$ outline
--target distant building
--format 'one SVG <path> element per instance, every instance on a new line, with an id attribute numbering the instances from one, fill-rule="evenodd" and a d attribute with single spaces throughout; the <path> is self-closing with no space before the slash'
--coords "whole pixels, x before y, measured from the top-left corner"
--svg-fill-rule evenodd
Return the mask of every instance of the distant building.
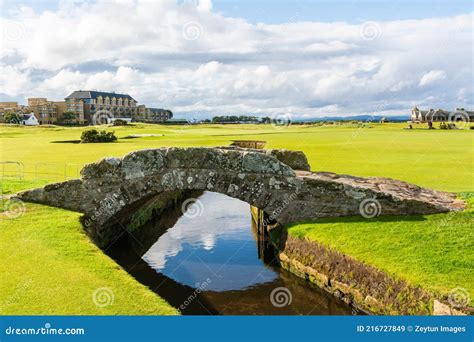
<path id="1" fill-rule="evenodd" d="M 10 112 L 21 114 L 28 114 L 32 112 L 40 124 L 58 124 L 62 123 L 73 124 L 98 124 L 109 123 L 116 119 L 121 119 L 125 121 L 135 121 L 157 123 L 163 122 L 172 118 L 172 112 L 166 109 L 154 108 L 148 108 L 144 105 L 137 105 L 137 101 L 129 95 L 110 92 L 81 90 L 75 91 L 65 98 L 65 101 L 51 101 L 44 97 L 40 97 L 28 98 L 28 106 L 18 105 L 18 102 L 0 102 L 0 122 L 4 122 L 4 114 Z"/>
<path id="2" fill-rule="evenodd" d="M 21 114 L 21 122 L 19 122 L 23 125 L 31 126 L 35 126 L 39 125 L 39 122 L 34 113 L 33 112 L 29 114 Z"/>
<path id="3" fill-rule="evenodd" d="M 66 101 L 50 101 L 46 98 L 28 98 L 28 107 L 34 114 L 38 120 L 40 124 L 56 124 L 61 122 L 63 112 L 66 112 Z M 71 120 L 75 123 L 81 123 L 80 120 Z"/>
<path id="4" fill-rule="evenodd" d="M 113 118 L 130 119 L 133 121 L 152 122 L 161 122 L 172 117 L 171 111 L 161 110 L 163 109 L 146 108 L 145 105 L 137 105 L 137 101 L 129 95 L 110 92 L 81 90 L 75 91 L 65 98 L 67 110 L 74 113 L 84 121 L 90 124 L 98 124 L 105 123 Z"/>
<path id="5" fill-rule="evenodd" d="M 106 123 L 108 118 L 112 118 L 116 117 L 121 118 L 132 118 L 132 114 L 136 109 L 137 102 L 130 95 L 96 91 L 78 90 L 80 91 L 75 91 L 65 98 L 67 111 L 74 113 L 84 121 L 90 124 L 95 124 Z"/>
<path id="6" fill-rule="evenodd" d="M 19 106 L 18 107 L 18 102 L 0 102 L 0 122 L 4 122 L 4 115 L 9 112 L 14 112 L 14 113 L 18 112 Z"/>
<path id="7" fill-rule="evenodd" d="M 28 98 L 27 102 L 29 107 L 36 106 L 43 104 L 47 102 L 47 98 Z"/>
<path id="8" fill-rule="evenodd" d="M 437 122 L 460 121 L 460 120 L 474 122 L 474 111 L 467 111 L 463 108 L 457 108 L 453 111 L 448 111 L 441 109 L 433 110 L 435 109 L 424 110 L 420 110 L 416 106 L 412 109 L 411 120 L 414 122 L 429 122 L 427 121 Z"/>
<path id="9" fill-rule="evenodd" d="M 0 112 L 2 112 L 2 113 L 10 111 L 15 112 L 18 108 L 18 102 L 0 102 Z"/>
<path id="10" fill-rule="evenodd" d="M 19 105 L 18 102 L 0 102 L 0 122 L 4 122 L 4 117 L 6 113 L 10 113 L 23 114 L 30 113 L 31 111 L 29 107 L 23 105 Z"/>
<path id="11" fill-rule="evenodd" d="M 171 111 L 165 109 L 157 108 L 147 108 L 143 105 L 139 105 L 141 106 L 138 106 L 138 110 L 135 119 L 135 121 L 149 122 L 153 123 L 158 122 L 163 122 L 167 120 L 172 119 L 173 115 L 172 115 Z"/>

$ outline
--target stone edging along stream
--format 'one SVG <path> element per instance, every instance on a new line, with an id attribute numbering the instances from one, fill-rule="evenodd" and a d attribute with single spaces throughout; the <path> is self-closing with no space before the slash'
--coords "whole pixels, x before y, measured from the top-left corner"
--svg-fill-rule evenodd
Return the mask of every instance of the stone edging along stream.
<path id="1" fill-rule="evenodd" d="M 354 308 L 369 314 L 396 315 L 468 315 L 472 308 L 455 308 L 449 305 L 445 298 L 440 298 L 435 294 L 421 288 L 413 286 L 402 280 L 396 279 L 374 267 L 363 263 L 317 242 L 290 236 L 284 227 L 277 226 L 269 231 L 270 244 L 276 249 L 277 258 L 283 268 L 334 295 Z"/>

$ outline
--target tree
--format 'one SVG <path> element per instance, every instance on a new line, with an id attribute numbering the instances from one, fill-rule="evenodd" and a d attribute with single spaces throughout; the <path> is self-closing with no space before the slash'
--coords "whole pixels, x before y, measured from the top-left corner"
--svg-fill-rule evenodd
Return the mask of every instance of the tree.
<path id="1" fill-rule="evenodd" d="M 20 124 L 22 120 L 22 117 L 17 113 L 12 112 L 8 112 L 4 115 L 4 119 L 5 123 L 18 124 Z"/>
<path id="2" fill-rule="evenodd" d="M 166 115 L 167 113 L 168 119 L 171 119 L 173 116 L 173 114 L 171 110 L 165 110 Z"/>
<path id="3" fill-rule="evenodd" d="M 73 122 L 76 118 L 76 113 L 67 111 L 61 114 L 60 120 L 62 123 L 69 124 L 73 123 Z"/>

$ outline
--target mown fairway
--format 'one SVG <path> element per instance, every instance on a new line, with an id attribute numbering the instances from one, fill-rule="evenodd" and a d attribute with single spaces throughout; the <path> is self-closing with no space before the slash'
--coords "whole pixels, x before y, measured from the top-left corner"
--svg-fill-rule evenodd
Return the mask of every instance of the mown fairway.
<path id="1" fill-rule="evenodd" d="M 86 144 L 58 143 L 58 141 L 78 140 L 84 128 L 40 127 L 16 127 L 0 126 L 0 143 L 1 149 L 0 160 L 18 161 L 23 163 L 29 179 L 37 178 L 55 180 L 61 180 L 64 176 L 75 177 L 83 164 L 95 161 L 106 156 L 122 156 L 128 152 L 140 149 L 164 146 L 211 146 L 228 145 L 233 139 L 254 139 L 267 141 L 266 148 L 284 148 L 304 151 L 308 157 L 313 171 L 329 171 L 364 176 L 381 176 L 399 179 L 440 190 L 459 192 L 474 190 L 474 180 L 472 171 L 474 131 L 464 130 L 430 130 L 425 129 L 403 130 L 406 124 L 368 124 L 369 127 L 359 128 L 350 124 L 333 126 L 304 126 L 274 127 L 270 125 L 226 125 L 166 126 L 137 124 L 129 127 L 106 128 L 108 130 L 115 130 L 119 138 L 118 142 L 109 144 Z M 162 134 L 164 136 L 121 139 L 131 134 Z M 13 166 L 7 166 L 10 172 Z M 53 173 L 47 177 L 46 173 Z"/>
<path id="2" fill-rule="evenodd" d="M 234 139 L 254 139 L 267 141 L 267 148 L 284 148 L 305 151 L 314 171 L 322 170 L 364 176 L 381 176 L 399 179 L 440 190 L 466 193 L 461 195 L 471 203 L 470 210 L 460 213 L 400 218 L 377 218 L 369 221 L 358 217 L 301 224 L 290 227 L 289 232 L 299 237 L 314 239 L 385 271 L 393 276 L 443 295 L 454 288 L 463 287 L 474 298 L 473 222 L 472 195 L 474 189 L 473 166 L 473 130 L 448 131 L 420 129 L 403 130 L 404 124 L 370 124 L 370 128 L 359 128 L 350 125 L 274 127 L 270 125 L 165 126 L 139 124 L 128 127 L 106 128 L 117 132 L 119 142 L 104 144 L 76 144 L 58 141 L 78 140 L 84 128 L 0 126 L 1 161 L 15 161 L 23 164 L 25 180 L 15 179 L 16 166 L 8 163 L 0 173 L 11 178 L 1 180 L 2 190 L 6 194 L 56 181 L 77 177 L 80 169 L 84 164 L 108 156 L 122 156 L 128 152 L 140 149 L 167 146 L 212 146 L 227 145 Z M 118 267 L 86 238 L 78 221 L 79 214 L 59 209 L 26 203 L 26 212 L 20 218 L 10 219 L 0 212 L 0 272 L 9 276 L 0 285 L 0 314 L 174 314 L 174 310 Z M 115 296 L 114 304 L 103 308 L 95 305 L 91 298 L 95 290 L 103 287 L 111 288 Z M 159 136 L 122 139 L 131 134 L 163 134 Z"/>

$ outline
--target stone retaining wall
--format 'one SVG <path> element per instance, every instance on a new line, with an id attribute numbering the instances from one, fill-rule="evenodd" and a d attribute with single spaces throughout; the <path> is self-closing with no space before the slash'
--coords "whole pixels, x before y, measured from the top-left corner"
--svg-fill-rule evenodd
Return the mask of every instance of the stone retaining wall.
<path id="1" fill-rule="evenodd" d="M 277 256 L 282 267 L 294 274 L 314 284 L 339 298 L 356 309 L 371 314 L 394 315 L 466 315 L 473 308 L 453 308 L 448 302 L 440 300 L 441 294 L 432 293 L 419 287 L 411 286 L 406 282 L 392 277 L 372 266 L 367 265 L 317 242 L 297 238 L 287 234 L 286 229 L 282 227 L 278 227 L 270 231 L 271 242 L 277 250 Z"/>

